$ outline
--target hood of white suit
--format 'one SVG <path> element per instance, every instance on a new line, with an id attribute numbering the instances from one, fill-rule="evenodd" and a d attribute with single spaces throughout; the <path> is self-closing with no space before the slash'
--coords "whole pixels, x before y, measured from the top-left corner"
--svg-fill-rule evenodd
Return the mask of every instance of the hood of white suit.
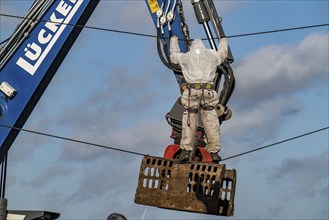
<path id="1" fill-rule="evenodd" d="M 205 46 L 202 40 L 200 39 L 196 39 L 192 42 L 190 50 L 191 54 L 192 53 L 200 54 L 205 52 L 207 48 Z"/>

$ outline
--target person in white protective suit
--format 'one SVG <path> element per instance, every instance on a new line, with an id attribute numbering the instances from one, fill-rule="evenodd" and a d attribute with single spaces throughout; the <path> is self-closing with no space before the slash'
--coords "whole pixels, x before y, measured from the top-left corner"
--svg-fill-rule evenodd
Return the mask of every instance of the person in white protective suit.
<path id="1" fill-rule="evenodd" d="M 214 89 L 214 79 L 216 75 L 217 66 L 218 66 L 224 62 L 228 54 L 228 41 L 226 37 L 220 39 L 218 50 L 208 49 L 205 47 L 201 39 L 197 39 L 192 42 L 189 52 L 184 53 L 180 53 L 180 49 L 178 43 L 178 38 L 174 35 L 170 40 L 170 59 L 172 63 L 180 65 L 184 78 L 187 84 L 186 88 L 183 92 L 181 99 L 181 102 L 185 109 L 182 119 L 182 136 L 180 144 L 182 151 L 180 155 L 179 162 L 184 163 L 188 161 L 190 157 L 190 154 L 194 147 L 195 137 L 195 133 L 197 128 L 198 118 L 198 113 L 200 110 L 206 136 L 206 149 L 211 155 L 213 162 L 215 163 L 221 160 L 220 156 L 218 154 L 221 148 L 220 141 L 220 127 L 216 109 L 219 101 L 218 93 Z"/>

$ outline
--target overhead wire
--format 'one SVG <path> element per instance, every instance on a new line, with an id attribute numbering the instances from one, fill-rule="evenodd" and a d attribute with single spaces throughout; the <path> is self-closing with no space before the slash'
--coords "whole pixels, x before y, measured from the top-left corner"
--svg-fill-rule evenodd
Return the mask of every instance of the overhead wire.
<path id="1" fill-rule="evenodd" d="M 222 161 L 223 161 L 231 159 L 237 157 L 247 154 L 257 151 L 261 150 L 277 145 L 294 140 L 300 138 L 313 134 L 329 129 L 329 127 L 325 127 L 320 129 L 319 129 L 306 133 L 290 138 L 276 142 L 271 144 L 256 148 L 252 150 L 251 150 L 241 153 L 231 156 L 222 159 Z"/>
<path id="2" fill-rule="evenodd" d="M 46 20 L 38 19 L 31 19 L 31 20 L 39 21 L 44 22 L 49 22 L 68 25 L 68 26 L 77 27 L 96 30 L 102 31 L 113 32 L 123 34 L 139 36 L 145 37 L 156 38 L 158 36 L 149 34 L 127 31 L 112 29 L 99 27 L 84 25 L 73 24 L 67 23 L 50 21 Z M 246 33 L 242 34 L 228 35 L 225 37 L 229 38 L 248 37 L 246 36 L 260 35 L 274 33 L 292 31 L 305 29 L 316 28 L 320 27 L 329 26 L 329 23 L 325 23 L 321 24 L 318 24 L 305 26 L 293 27 L 281 29 L 272 30 L 256 32 Z M 0 13 L 0 16 L 15 18 L 24 19 L 30 19 L 22 16 L 11 15 L 9 14 Z M 4 44 L 4 41 L 0 43 L 0 46 L 3 42 Z"/>
<path id="3" fill-rule="evenodd" d="M 233 38 L 242 37 L 258 35 L 274 33 L 281 32 L 291 31 L 298 30 L 313 28 L 328 26 L 329 26 L 329 23 L 325 23 L 327 24 L 321 24 L 305 26 L 294 27 L 282 29 L 271 30 L 267 31 L 253 32 L 251 33 L 239 34 L 227 36 L 229 38 Z"/>
<path id="4" fill-rule="evenodd" d="M 83 144 L 106 149 L 111 150 L 132 154 L 140 156 L 145 156 L 149 154 L 145 154 L 134 151 L 122 149 L 94 143 L 80 140 L 71 138 L 64 137 L 47 133 L 35 131 L 34 130 L 15 127 L 0 124 L 0 127 L 3 127 L 16 130 L 30 133 L 62 140 Z M 222 161 L 228 160 L 248 154 L 278 145 L 287 142 L 307 136 L 323 131 L 329 129 L 329 126 L 315 130 L 302 134 L 289 138 L 270 144 L 261 147 L 255 148 L 251 150 L 234 155 L 227 157 L 222 159 Z"/>
<path id="5" fill-rule="evenodd" d="M 68 138 L 52 134 L 35 131 L 28 129 L 19 128 L 0 124 L 0 126 L 34 134 L 45 136 L 58 139 L 69 141 L 101 148 L 118 151 L 122 152 L 136 155 L 143 156 L 148 155 L 141 153 L 137 152 L 108 146 L 80 140 L 71 138 Z M 306 29 L 329 26 L 329 22 L 324 24 L 320 24 L 305 26 L 294 27 L 281 29 L 271 30 L 267 31 L 255 32 L 241 34 L 231 35 L 225 36 L 228 38 L 234 38 L 274 33 Z M 123 34 L 139 36 L 147 37 L 156 38 L 157 36 L 149 34 L 118 30 L 91 26 L 56 22 L 39 19 L 35 19 L 33 20 L 44 22 L 50 22 L 64 24 L 70 26 L 78 27 L 97 30 L 104 31 L 113 32 Z M 244 155 L 267 148 L 286 142 L 306 136 L 328 129 L 329 127 L 319 129 L 287 139 L 251 150 L 231 156 L 222 159 L 222 161 L 227 160 Z M 0 13 L 0 16 L 15 18 L 24 19 L 30 19 L 25 17 L 19 16 Z M 7 39 L 0 43 L 0 45 L 4 43 Z"/>
<path id="6" fill-rule="evenodd" d="M 140 33 L 127 31 L 112 29 L 99 27 L 84 25 L 74 24 L 62 22 L 58 22 L 46 20 L 40 19 L 33 19 L 22 16 L 11 15 L 7 14 L 0 13 L 0 16 L 7 17 L 22 19 L 29 19 L 34 21 L 43 22 L 49 22 L 57 24 L 63 24 L 69 26 L 82 28 L 91 29 L 102 31 L 113 32 L 124 34 L 140 36 L 155 38 L 157 37 L 155 35 Z"/>
<path id="7" fill-rule="evenodd" d="M 15 127 L 4 125 L 0 124 L 1 127 L 3 127 L 16 130 L 30 133 L 39 135 L 63 140 L 77 143 L 82 144 L 88 145 L 105 149 L 118 151 L 131 154 L 142 156 L 144 156 L 147 154 L 144 154 L 128 150 L 112 147 L 94 143 L 89 142 L 71 138 L 64 137 L 47 133 L 35 131 L 34 130 L 26 129 Z"/>
<path id="8" fill-rule="evenodd" d="M 13 129 L 34 134 L 63 140 L 92 146 L 95 147 L 127 153 L 140 156 L 145 156 L 146 154 L 141 153 L 137 152 L 108 146 L 94 143 L 80 140 L 71 138 L 64 137 L 47 133 L 40 132 L 28 129 L 13 127 L 8 126 L 0 124 L 0 127 L 4 127 Z M 320 129 L 319 129 L 299 135 L 267 145 L 260 147 L 228 157 L 222 159 L 222 161 L 228 160 L 248 154 L 258 151 L 262 150 L 287 142 L 307 136 L 323 131 L 328 129 L 329 127 L 325 127 Z M 251 36 L 258 35 L 268 34 L 282 32 L 292 31 L 306 29 L 329 26 L 329 23 L 325 24 L 321 24 L 305 26 L 295 27 L 265 31 L 240 34 L 232 35 L 228 35 L 227 38 L 234 38 Z M 76 26 L 91 29 L 103 31 L 113 32 L 123 34 L 139 36 L 147 37 L 156 38 L 157 36 L 149 34 L 139 33 L 112 29 L 96 27 L 84 25 L 79 25 L 65 24 L 71 26 Z M 5 16 L 25 19 L 27 18 L 22 17 L 2 14 L 0 12 L 0 16 Z M 144 212 L 142 218 L 143 220 L 148 207 L 147 206 Z M 2 41 L 0 44 L 1 45 L 6 42 L 9 38 Z M 202 40 L 207 40 L 206 38 Z"/>

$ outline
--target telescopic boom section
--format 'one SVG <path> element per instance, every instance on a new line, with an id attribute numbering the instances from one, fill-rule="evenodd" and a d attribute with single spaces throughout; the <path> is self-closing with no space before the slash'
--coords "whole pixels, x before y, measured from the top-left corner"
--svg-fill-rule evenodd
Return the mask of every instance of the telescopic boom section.
<path id="1" fill-rule="evenodd" d="M 78 36 L 100 0 L 37 0 L 17 27 L 15 32 L 0 51 L 0 157 L 1 164 L 13 142 L 40 98 Z"/>

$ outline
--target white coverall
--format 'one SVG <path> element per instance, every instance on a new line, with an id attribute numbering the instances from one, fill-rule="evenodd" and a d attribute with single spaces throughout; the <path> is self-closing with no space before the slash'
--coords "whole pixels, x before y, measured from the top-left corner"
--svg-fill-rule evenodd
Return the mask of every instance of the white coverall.
<path id="1" fill-rule="evenodd" d="M 183 115 L 182 122 L 182 135 L 180 148 L 190 151 L 193 150 L 195 133 L 197 128 L 198 118 L 196 111 L 188 111 L 188 109 L 197 110 L 201 109 L 201 115 L 206 135 L 207 144 L 206 149 L 209 153 L 214 153 L 219 152 L 221 147 L 220 142 L 220 127 L 216 109 L 219 99 L 217 92 L 213 89 L 202 89 L 186 88 L 183 93 L 181 98 L 182 104 L 186 109 Z M 224 62 L 228 54 L 228 42 L 227 38 L 221 38 L 220 41 L 218 50 L 207 49 L 200 38 L 193 41 L 189 52 L 185 53 L 180 53 L 180 49 L 178 43 L 178 38 L 174 35 L 170 40 L 170 59 L 172 63 L 180 65 L 184 77 L 188 85 L 197 83 L 201 84 L 212 84 L 216 75 L 217 66 L 218 66 Z"/>

